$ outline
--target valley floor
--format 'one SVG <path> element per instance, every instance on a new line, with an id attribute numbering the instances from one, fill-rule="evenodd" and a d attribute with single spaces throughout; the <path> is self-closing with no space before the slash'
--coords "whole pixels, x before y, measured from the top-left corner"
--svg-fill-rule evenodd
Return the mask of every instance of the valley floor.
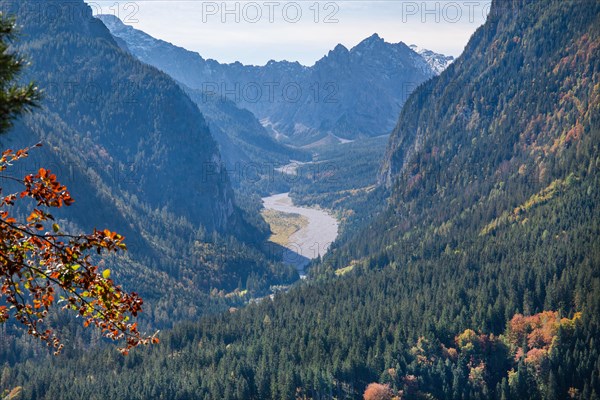
<path id="1" fill-rule="evenodd" d="M 286 238 L 278 237 L 277 242 L 291 251 L 284 259 L 287 263 L 295 264 L 301 273 L 309 260 L 325 255 L 331 243 L 337 238 L 339 225 L 337 219 L 328 212 L 319 208 L 295 206 L 288 192 L 262 198 L 265 210 L 277 212 L 279 216 L 284 215 L 289 220 L 287 225 L 295 227 L 286 231 L 289 236 Z M 269 221 L 274 232 L 274 221 Z M 278 226 L 282 224 L 282 220 L 277 222 Z"/>

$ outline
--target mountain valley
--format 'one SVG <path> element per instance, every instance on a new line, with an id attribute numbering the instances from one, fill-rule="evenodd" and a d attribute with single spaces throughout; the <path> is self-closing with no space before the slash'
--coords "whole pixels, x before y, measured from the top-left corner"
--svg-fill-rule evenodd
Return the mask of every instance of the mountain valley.
<path id="1" fill-rule="evenodd" d="M 1 148 L 17 150 L 39 143 L 24 160 L 11 160 L 12 152 L 2 153 L 2 213 L 14 205 L 15 214 L 0 214 L 0 363 L 0 399 L 362 399 L 366 400 L 461 399 L 599 399 L 600 389 L 600 1 L 493 0 L 484 24 L 475 30 L 458 58 L 402 42 L 388 43 L 376 33 L 349 48 L 340 43 L 310 66 L 288 61 L 270 61 L 266 65 L 224 64 L 155 37 L 108 14 L 95 15 L 83 0 L 55 3 L 66 12 L 40 19 L 34 0 L 0 1 L 2 16 L 14 16 L 19 34 L 8 38 L 10 21 L 2 18 L 0 72 Z M 108 304 L 107 311 L 95 315 L 101 322 L 122 317 L 106 300 L 122 286 L 144 298 L 143 309 L 123 333 L 94 328 L 91 309 Z M 92 229 L 104 239 L 82 246 L 99 269 L 89 271 L 67 257 L 22 256 L 38 246 L 54 249 Z M 108 288 L 80 310 L 59 294 L 56 302 L 30 290 L 35 282 L 47 282 L 59 293 L 92 298 L 92 289 L 73 290 L 68 283 L 87 273 Z M 55 355 L 20 325 L 38 311 L 63 340 L 62 354 Z M 145 332 L 156 332 L 148 344 L 119 353 L 109 339 L 127 339 L 139 326 Z M 49 169 L 67 186 L 75 201 L 44 221 L 44 205 L 62 205 L 63 188 L 47 177 Z M 17 88 L 30 82 L 41 89 L 42 97 L 23 112 L 9 108 L 16 100 L 29 104 Z M 117 236 L 104 228 L 114 229 L 125 237 L 128 252 L 103 253 Z M 28 61 L 15 83 L 10 62 L 17 54 Z M 34 180 L 37 172 L 42 183 L 21 193 L 18 187 Z M 18 298 L 31 299 L 31 308 L 10 306 Z M 30 279 L 14 265 L 37 271 Z M 357 4 L 366 17 L 375 9 Z M 15 168 L 20 181 L 3 172 Z M 386 19 L 377 13 L 383 33 Z"/>

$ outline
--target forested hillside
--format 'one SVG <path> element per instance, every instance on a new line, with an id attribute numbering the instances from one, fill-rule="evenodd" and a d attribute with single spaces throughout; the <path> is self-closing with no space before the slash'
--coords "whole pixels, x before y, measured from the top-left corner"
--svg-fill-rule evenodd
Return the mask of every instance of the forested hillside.
<path id="1" fill-rule="evenodd" d="M 258 177 L 272 174 L 274 168 L 288 164 L 291 159 L 298 160 L 310 159 L 310 153 L 280 143 L 274 138 L 267 131 L 250 111 L 237 107 L 234 102 L 223 97 L 211 95 L 196 89 L 185 88 L 186 92 L 196 104 L 208 121 L 212 133 L 219 145 L 228 170 L 233 172 L 230 183 L 235 187 L 245 184 L 252 184 Z"/>
<path id="2" fill-rule="evenodd" d="M 4 368 L 0 382 L 1 387 L 23 386 L 23 398 L 97 398 L 310 399 L 596 399 L 600 398 L 600 30 L 600 3 L 595 0 L 570 1 L 556 0 L 495 0 L 486 23 L 473 35 L 462 56 L 438 77 L 426 82 L 409 97 L 391 138 L 380 178 L 390 194 L 383 212 L 362 230 L 343 239 L 311 272 L 311 280 L 273 299 L 183 325 L 162 336 L 162 345 L 124 358 L 113 351 L 93 352 Z"/>
<path id="3" fill-rule="evenodd" d="M 74 231 L 110 228 L 124 235 L 130 250 L 125 258 L 107 260 L 114 268 L 115 276 L 128 287 L 135 287 L 147 300 L 145 318 L 160 325 L 170 325 L 175 321 L 226 308 L 223 299 L 209 296 L 210 290 L 228 292 L 245 289 L 249 278 L 254 289 L 263 292 L 273 283 L 289 282 L 295 279 L 295 272 L 279 266 L 262 247 L 268 233 L 246 222 L 236 204 L 228 175 L 225 171 L 215 142 L 201 113 L 180 87 L 168 76 L 152 67 L 145 65 L 119 48 L 104 25 L 92 16 L 91 10 L 83 1 L 61 2 L 1 2 L 4 11 L 15 16 L 20 31 L 13 48 L 30 61 L 23 79 L 34 80 L 43 92 L 41 107 L 18 123 L 14 130 L 0 137 L 2 148 L 19 148 L 41 142 L 44 147 L 33 152 L 27 164 L 20 166 L 22 174 L 41 166 L 52 170 L 71 190 L 75 203 L 67 212 L 58 214 L 62 225 L 73 227 Z"/>

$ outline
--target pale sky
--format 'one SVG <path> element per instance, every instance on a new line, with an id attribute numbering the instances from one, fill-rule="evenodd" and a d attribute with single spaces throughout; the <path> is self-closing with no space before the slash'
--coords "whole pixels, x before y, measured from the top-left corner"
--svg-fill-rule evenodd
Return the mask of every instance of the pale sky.
<path id="1" fill-rule="evenodd" d="M 371 0 L 318 1 L 313 0 L 279 1 L 272 0 L 246 1 L 163 0 L 109 1 L 98 1 L 86 0 L 96 13 L 115 14 L 126 23 L 155 37 L 199 53 L 205 58 L 212 58 L 224 63 L 239 61 L 245 64 L 263 65 L 271 59 L 297 61 L 305 65 L 312 65 L 339 43 L 351 48 L 365 38 L 377 33 L 388 42 L 396 43 L 401 41 L 449 55 L 458 56 L 475 30 L 484 23 L 490 7 L 491 0 L 475 1 L 430 0 L 426 1 L 390 0 Z"/>

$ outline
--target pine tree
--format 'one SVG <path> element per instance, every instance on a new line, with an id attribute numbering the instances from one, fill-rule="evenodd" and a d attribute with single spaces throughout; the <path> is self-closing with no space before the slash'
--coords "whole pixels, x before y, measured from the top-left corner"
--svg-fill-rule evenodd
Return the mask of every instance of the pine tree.
<path id="1" fill-rule="evenodd" d="M 15 24 L 14 19 L 5 17 L 0 11 L 0 133 L 6 132 L 12 125 L 12 121 L 20 115 L 30 110 L 37 105 L 37 101 L 40 99 L 40 92 L 33 82 L 26 85 L 21 85 L 15 81 L 21 72 L 26 63 L 24 59 L 11 52 L 9 48 L 11 42 L 15 36 Z"/>
<path id="2" fill-rule="evenodd" d="M 553 371 L 550 371 L 548 379 L 548 383 L 546 397 L 549 400 L 557 400 L 561 399 L 559 386 L 555 375 Z"/>

